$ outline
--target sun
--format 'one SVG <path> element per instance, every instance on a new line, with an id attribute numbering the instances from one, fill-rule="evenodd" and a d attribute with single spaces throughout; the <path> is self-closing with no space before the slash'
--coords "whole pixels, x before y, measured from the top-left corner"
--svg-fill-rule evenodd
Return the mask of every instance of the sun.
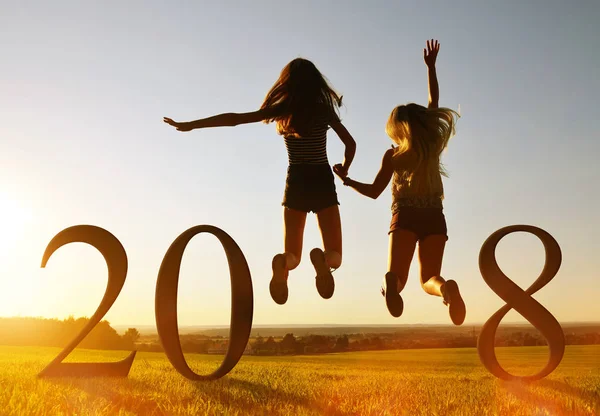
<path id="1" fill-rule="evenodd" d="M 26 248 L 29 244 L 28 240 L 32 217 L 30 208 L 20 199 L 0 188 L 0 280 L 3 290 L 0 294 L 0 316 L 11 316 L 27 312 L 23 307 L 29 304 L 29 300 L 32 300 L 31 281 L 23 276 L 32 276 L 30 272 L 23 271 L 36 263 L 29 261 L 29 254 Z"/>
<path id="2" fill-rule="evenodd" d="M 30 211 L 18 203 L 16 199 L 1 191 L 0 192 L 0 250 L 5 253 L 6 253 L 13 244 L 18 235 L 29 220 L 30 218 Z"/>

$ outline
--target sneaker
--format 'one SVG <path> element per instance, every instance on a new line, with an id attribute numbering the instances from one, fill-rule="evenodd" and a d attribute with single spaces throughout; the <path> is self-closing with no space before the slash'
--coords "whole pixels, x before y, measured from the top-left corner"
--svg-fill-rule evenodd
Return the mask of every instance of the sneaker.
<path id="1" fill-rule="evenodd" d="M 310 251 L 310 259 L 316 271 L 316 285 L 318 292 L 322 298 L 327 299 L 331 298 L 334 292 L 335 284 L 331 271 L 326 262 L 324 253 L 320 248 L 316 248 Z"/>
<path id="2" fill-rule="evenodd" d="M 270 282 L 269 288 L 272 299 L 278 304 L 282 305 L 285 304 L 288 298 L 287 274 L 286 265 L 286 259 L 284 254 L 277 254 L 272 261 L 273 276 Z"/>
<path id="3" fill-rule="evenodd" d="M 444 304 L 449 306 L 449 314 L 453 323 L 456 325 L 460 325 L 464 322 L 466 315 L 466 306 L 460 294 L 457 283 L 453 280 L 448 280 L 440 287 L 443 295 L 443 300 Z"/>
<path id="4" fill-rule="evenodd" d="M 381 290 L 382 295 L 385 297 L 386 305 L 389 312 L 392 316 L 397 318 L 401 316 L 403 312 L 403 301 L 397 289 L 398 278 L 395 274 L 391 272 L 387 272 L 385 276 Z"/>

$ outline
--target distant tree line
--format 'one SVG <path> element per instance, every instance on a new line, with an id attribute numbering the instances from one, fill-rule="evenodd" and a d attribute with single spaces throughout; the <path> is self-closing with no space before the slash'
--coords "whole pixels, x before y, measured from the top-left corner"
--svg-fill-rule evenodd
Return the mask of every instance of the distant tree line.
<path id="1" fill-rule="evenodd" d="M 63 320 L 26 317 L 22 318 L 0 318 L 0 345 L 33 346 L 43 346 L 64 347 L 78 334 L 89 321 L 89 318 L 76 318 L 70 317 Z M 79 348 L 113 350 L 133 350 L 140 336 L 136 328 L 129 328 L 124 335 L 119 335 L 115 329 L 111 327 L 109 322 L 105 320 L 97 324 L 78 346 Z"/>
<path id="2" fill-rule="evenodd" d="M 188 353 L 211 354 L 209 353 L 221 354 L 226 352 L 228 345 L 228 341 L 227 337 L 216 335 L 218 336 L 210 336 L 199 334 L 185 334 L 180 336 L 180 343 L 183 351 Z M 162 352 L 163 350 L 162 346 L 156 336 L 145 336 L 137 343 L 136 347 L 138 351 L 155 352 Z"/>
<path id="3" fill-rule="evenodd" d="M 408 329 L 383 333 L 357 333 L 332 335 L 310 334 L 297 337 L 291 332 L 279 337 L 270 336 L 265 338 L 258 335 L 250 339 L 245 353 L 255 355 L 293 355 L 356 351 L 403 349 L 448 348 L 476 347 L 478 330 L 465 328 L 462 332 L 432 329 Z M 77 318 L 70 317 L 64 320 L 36 318 L 0 318 L 0 345 L 45 346 L 64 347 L 76 336 L 89 321 L 89 318 Z M 162 346 L 156 335 L 141 337 L 137 329 L 129 328 L 122 336 L 106 321 L 101 321 L 79 345 L 80 348 L 114 350 L 132 350 L 156 352 L 163 352 Z M 220 335 L 187 334 L 179 336 L 182 349 L 186 353 L 221 354 L 226 353 L 228 346 L 228 338 Z M 547 345 L 546 339 L 533 328 L 504 328 L 500 327 L 496 335 L 495 346 L 530 346 Z M 576 327 L 565 331 L 566 345 L 581 345 L 600 344 L 600 325 L 586 327 Z"/>
<path id="4" fill-rule="evenodd" d="M 266 338 L 259 336 L 251 338 L 245 354 L 260 355 L 293 355 L 331 353 L 336 352 L 405 349 L 448 348 L 457 348 L 476 347 L 478 333 L 448 334 L 441 331 L 433 331 L 429 333 L 421 333 L 417 336 L 411 333 L 358 334 L 329 335 L 308 335 L 296 338 L 292 332 L 278 338 L 271 336 Z M 191 353 L 209 353 L 222 354 L 226 352 L 228 344 L 227 338 L 222 336 L 212 337 L 201 335 L 190 334 L 180 336 L 183 351 Z M 547 345 L 546 339 L 534 331 L 515 331 L 497 334 L 496 341 L 496 346 L 536 346 Z M 566 345 L 579 345 L 600 344 L 600 331 L 585 333 L 565 333 Z M 157 340 L 138 344 L 138 350 L 159 352 L 163 350 Z"/>
<path id="5" fill-rule="evenodd" d="M 297 338 L 291 333 L 286 334 L 281 340 L 277 341 L 272 337 L 265 339 L 259 336 L 251 342 L 251 354 L 258 355 L 269 355 L 310 354 L 351 351 L 440 348 L 454 348 L 477 347 L 477 337 L 475 333 L 468 335 L 454 335 L 448 336 L 439 332 L 426 336 L 421 335 L 418 339 L 402 334 L 356 334 L 337 336 L 311 335 Z M 524 331 L 518 331 L 496 338 L 496 346 L 538 346 L 547 345 L 545 338 L 536 332 Z M 565 334 L 566 345 L 581 345 L 600 344 L 600 331 L 580 334 Z"/>

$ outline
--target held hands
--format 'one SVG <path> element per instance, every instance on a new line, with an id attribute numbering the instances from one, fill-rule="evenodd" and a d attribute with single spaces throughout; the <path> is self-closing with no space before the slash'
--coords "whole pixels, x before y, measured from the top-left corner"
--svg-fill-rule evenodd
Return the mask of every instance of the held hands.
<path id="1" fill-rule="evenodd" d="M 348 169 L 341 164 L 337 164 L 333 166 L 333 170 L 336 175 L 344 182 L 345 182 L 348 173 Z"/>
<path id="2" fill-rule="evenodd" d="M 432 39 L 427 41 L 427 48 L 423 50 L 424 60 L 426 65 L 431 68 L 435 66 L 436 59 L 440 48 L 440 43 L 436 40 Z"/>
<path id="3" fill-rule="evenodd" d="M 193 129 L 190 122 L 177 122 L 169 118 L 165 117 L 164 116 L 163 121 L 166 123 L 174 127 L 179 131 L 185 132 L 190 131 Z"/>

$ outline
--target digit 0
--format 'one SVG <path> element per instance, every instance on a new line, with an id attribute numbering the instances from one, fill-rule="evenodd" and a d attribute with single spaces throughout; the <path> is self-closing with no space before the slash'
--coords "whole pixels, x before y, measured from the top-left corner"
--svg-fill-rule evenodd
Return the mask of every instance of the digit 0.
<path id="1" fill-rule="evenodd" d="M 490 317 L 484 325 L 478 338 L 478 351 L 481 362 L 494 376 L 505 380 L 518 379 L 528 381 L 540 379 L 550 374 L 559 364 L 563 358 L 565 347 L 564 334 L 560 325 L 551 313 L 534 299 L 530 297 L 552 280 L 560 268 L 562 257 L 560 247 L 555 239 L 547 232 L 537 227 L 526 225 L 514 225 L 499 229 L 487 238 L 482 246 L 479 257 L 479 263 L 480 271 L 484 280 L 488 285 L 506 304 Z M 495 333 L 502 319 L 513 308 L 539 330 L 548 342 L 550 355 L 546 366 L 537 374 L 529 376 L 514 376 L 503 369 L 500 365 L 495 354 L 494 345 Z M 532 285 L 525 291 L 508 278 L 499 268 L 495 255 L 495 250 L 500 240 L 507 235 L 514 232 L 525 232 L 533 234 L 541 240 L 545 249 L 545 265 L 540 275 Z"/>
<path id="2" fill-rule="evenodd" d="M 243 354 L 251 332 L 253 313 L 253 291 L 250 273 L 247 262 L 240 248 L 230 236 L 222 230 L 216 227 L 208 225 L 200 225 L 191 228 L 181 234 L 170 246 L 163 260 L 158 274 L 155 298 L 155 312 L 158 333 L 165 353 L 176 370 L 185 377 L 192 380 L 212 380 L 220 378 L 233 369 Z M 220 367 L 212 373 L 207 375 L 200 375 L 191 370 L 186 361 L 182 351 L 179 337 L 177 317 L 177 292 L 180 268 L 183 254 L 188 243 L 196 235 L 203 232 L 211 233 L 218 238 L 224 248 L 228 263 L 231 283 L 232 304 L 228 350 Z"/>
<path id="3" fill-rule="evenodd" d="M 52 254 L 61 247 L 72 242 L 83 242 L 91 245 L 101 253 L 106 261 L 108 269 L 108 282 L 104 296 L 96 311 L 82 330 L 61 352 L 56 358 L 41 371 L 38 376 L 43 377 L 91 377 L 106 376 L 127 377 L 137 351 L 132 352 L 128 357 L 121 361 L 109 363 L 66 363 L 62 362 L 85 337 L 100 321 L 112 306 L 119 295 L 126 278 L 128 263 L 124 248 L 115 236 L 101 228 L 89 225 L 79 225 L 65 229 L 57 234 L 49 243 L 44 253 L 41 266 L 44 268 Z"/>

